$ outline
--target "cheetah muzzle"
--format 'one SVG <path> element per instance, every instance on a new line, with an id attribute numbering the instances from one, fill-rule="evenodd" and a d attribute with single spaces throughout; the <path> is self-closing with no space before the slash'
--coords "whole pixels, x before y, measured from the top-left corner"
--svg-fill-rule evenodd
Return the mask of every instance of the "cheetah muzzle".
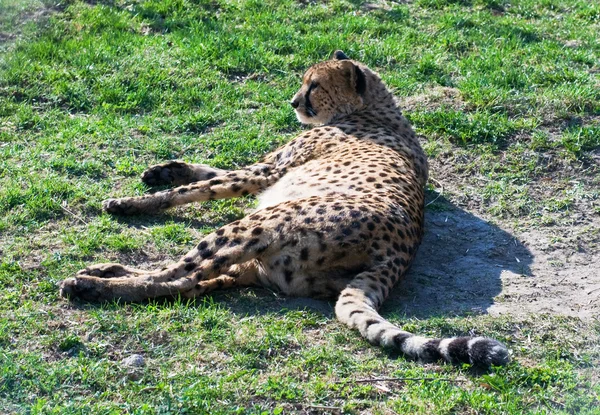
<path id="1" fill-rule="evenodd" d="M 258 195 L 258 208 L 248 216 L 224 226 L 202 239 L 197 246 L 177 262 L 157 271 L 144 271 L 113 264 L 97 264 L 62 282 L 60 295 L 91 301 L 123 300 L 134 301 L 163 296 L 196 297 L 216 289 L 253 285 L 270 287 L 289 295 L 336 299 L 335 314 L 340 321 L 357 330 L 372 343 L 399 350 L 408 357 L 422 361 L 442 360 L 453 363 L 468 363 L 484 367 L 507 364 L 509 356 L 507 348 L 495 340 L 480 337 L 426 338 L 402 330 L 381 317 L 377 311 L 394 286 L 405 273 L 414 257 L 423 235 L 424 187 L 429 173 L 426 157 L 410 125 L 397 106 L 393 96 L 375 72 L 337 50 L 330 60 L 315 64 L 304 74 L 301 87 L 290 102 L 299 120 L 315 126 L 268 155 L 259 163 L 232 172 L 176 161 L 150 167 L 141 177 L 148 186 L 167 185 L 176 187 L 144 196 L 106 200 L 103 206 L 107 212 L 122 215 L 150 213 L 192 202 L 238 197 L 249 194 Z"/>

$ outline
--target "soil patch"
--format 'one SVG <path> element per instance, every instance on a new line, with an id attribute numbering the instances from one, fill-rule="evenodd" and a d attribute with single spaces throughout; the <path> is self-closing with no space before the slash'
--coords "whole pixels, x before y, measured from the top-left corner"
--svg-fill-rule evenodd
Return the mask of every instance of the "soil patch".
<path id="1" fill-rule="evenodd" d="M 509 314 L 513 316 L 525 316 L 531 314 L 558 314 L 590 319 L 600 314 L 600 257 L 591 249 L 578 249 L 576 244 L 554 242 L 555 236 L 562 232 L 575 238 L 579 230 L 576 225 L 563 229 L 530 229 L 526 231 L 513 233 L 490 223 L 476 215 L 457 209 L 441 212 L 428 212 L 426 216 L 426 233 L 412 268 L 406 278 L 396 289 L 384 307 L 384 311 L 394 311 L 421 317 L 470 313 Z M 594 224 L 600 227 L 600 220 Z"/>

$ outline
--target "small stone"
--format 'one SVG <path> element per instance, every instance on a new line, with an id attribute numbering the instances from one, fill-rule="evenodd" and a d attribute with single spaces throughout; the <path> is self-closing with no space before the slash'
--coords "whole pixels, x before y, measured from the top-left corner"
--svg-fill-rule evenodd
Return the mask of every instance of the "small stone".
<path id="1" fill-rule="evenodd" d="M 140 370 L 138 369 L 128 370 L 126 377 L 127 380 L 134 381 L 134 382 L 139 381 L 143 376 L 143 372 Z"/>
<path id="2" fill-rule="evenodd" d="M 121 363 L 123 366 L 136 368 L 137 367 L 143 367 L 145 364 L 145 360 L 143 356 L 138 354 L 133 354 L 122 360 Z"/>

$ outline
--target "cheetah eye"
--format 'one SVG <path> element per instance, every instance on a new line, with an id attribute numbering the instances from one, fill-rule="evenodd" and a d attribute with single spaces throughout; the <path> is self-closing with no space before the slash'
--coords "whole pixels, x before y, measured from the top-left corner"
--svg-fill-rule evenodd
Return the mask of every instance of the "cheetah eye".
<path id="1" fill-rule="evenodd" d="M 317 82 L 313 81 L 312 81 L 308 89 L 307 94 L 311 94 L 309 93 L 320 86 L 319 85 Z"/>

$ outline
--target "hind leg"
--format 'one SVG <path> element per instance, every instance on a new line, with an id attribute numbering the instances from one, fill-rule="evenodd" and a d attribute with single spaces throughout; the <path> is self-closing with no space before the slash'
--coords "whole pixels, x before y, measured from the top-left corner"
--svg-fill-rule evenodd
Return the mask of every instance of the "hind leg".
<path id="1" fill-rule="evenodd" d="M 226 286 L 251 284 L 256 273 L 247 266 L 240 266 L 259 257 L 271 247 L 276 247 L 278 243 L 273 241 L 272 233 L 261 227 L 261 223 L 255 219 L 246 218 L 228 225 L 207 236 L 192 250 L 179 261 L 163 269 L 154 271 L 142 271 L 115 264 L 102 264 L 90 267 L 78 273 L 75 277 L 64 280 L 60 286 L 60 292 L 63 297 L 78 298 L 88 301 L 105 301 L 115 299 L 126 301 L 139 301 L 149 298 L 175 295 L 188 292 L 188 296 L 196 296 L 222 285 Z M 215 282 L 205 282 L 224 276 Z"/>

